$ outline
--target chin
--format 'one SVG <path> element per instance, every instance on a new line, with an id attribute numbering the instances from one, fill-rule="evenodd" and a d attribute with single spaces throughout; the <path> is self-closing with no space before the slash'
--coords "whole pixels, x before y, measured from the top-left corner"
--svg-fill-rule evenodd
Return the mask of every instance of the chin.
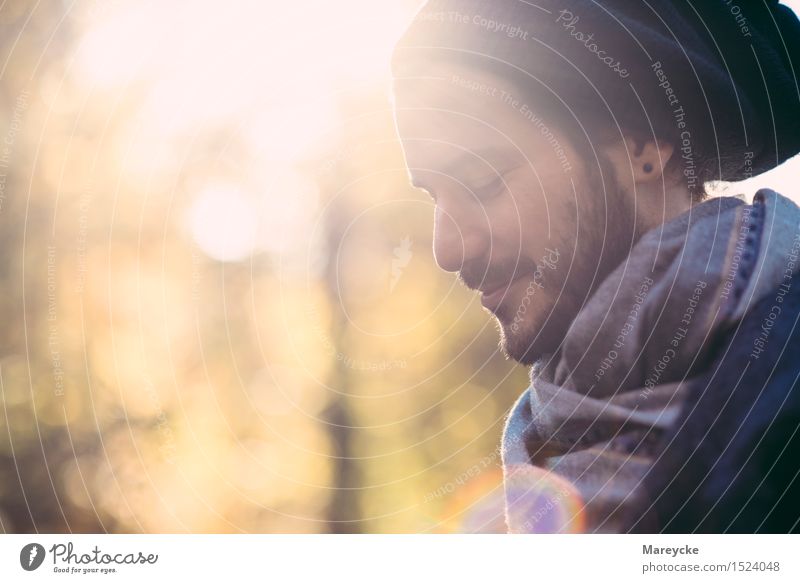
<path id="1" fill-rule="evenodd" d="M 503 322 L 498 319 L 498 324 L 500 336 L 500 347 L 506 357 L 514 360 L 524 365 L 529 365 L 533 364 L 543 356 L 547 351 L 542 345 L 537 335 L 536 330 L 529 330 L 527 328 L 516 327 L 512 329 L 511 325 Z"/>
<path id="2" fill-rule="evenodd" d="M 572 319 L 570 318 L 560 318 L 554 313 L 537 314 L 529 312 L 527 319 L 512 325 L 513 319 L 506 318 L 503 314 L 496 315 L 500 337 L 500 347 L 506 357 L 514 360 L 524 365 L 531 365 L 546 355 L 557 351 Z"/>

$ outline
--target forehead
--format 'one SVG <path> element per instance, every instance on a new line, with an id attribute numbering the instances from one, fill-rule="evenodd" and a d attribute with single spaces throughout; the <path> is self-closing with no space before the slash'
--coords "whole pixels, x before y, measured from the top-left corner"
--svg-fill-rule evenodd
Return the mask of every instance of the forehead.
<path id="1" fill-rule="evenodd" d="M 486 72 L 461 65 L 432 65 L 425 76 L 395 80 L 395 119 L 409 167 L 428 167 L 432 164 L 444 164 L 449 160 L 459 158 L 471 153 L 477 162 L 484 157 L 490 166 L 502 161 L 491 159 L 504 151 L 507 157 L 518 149 L 525 136 L 521 131 L 519 110 L 513 107 L 513 100 L 520 101 L 520 92 L 504 79 Z"/>
<path id="2" fill-rule="evenodd" d="M 503 101 L 503 96 L 516 93 L 505 81 L 488 73 L 461 65 L 440 65 L 430 66 L 426 74 L 411 78 L 403 78 L 395 80 L 395 114 L 402 137 L 431 137 L 458 128 L 458 133 L 475 133 L 486 132 L 488 126 L 496 125 L 509 112 Z"/>

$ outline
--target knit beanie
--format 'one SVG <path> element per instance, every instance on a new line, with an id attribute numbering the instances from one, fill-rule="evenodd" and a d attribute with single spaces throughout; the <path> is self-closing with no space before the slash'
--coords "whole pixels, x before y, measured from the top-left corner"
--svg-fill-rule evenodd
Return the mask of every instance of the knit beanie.
<path id="1" fill-rule="evenodd" d="M 434 63 L 461 63 L 513 79 L 533 95 L 561 103 L 582 126 L 584 121 L 656 136 L 674 143 L 687 179 L 708 180 L 739 180 L 772 168 L 800 151 L 800 91 L 796 72 L 800 72 L 800 22 L 790 9 L 772 0 L 428 0 L 397 44 L 392 60 L 394 80 L 412 83 Z"/>

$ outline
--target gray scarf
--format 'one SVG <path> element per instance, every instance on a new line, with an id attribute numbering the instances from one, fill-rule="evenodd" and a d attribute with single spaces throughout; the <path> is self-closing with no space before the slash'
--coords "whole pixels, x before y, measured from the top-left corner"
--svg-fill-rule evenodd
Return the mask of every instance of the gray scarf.
<path id="1" fill-rule="evenodd" d="M 626 260 L 602 283 L 573 322 L 557 353 L 542 359 L 531 368 L 531 384 L 514 405 L 506 423 L 502 446 L 506 501 L 506 520 L 510 532 L 618 532 L 628 509 L 643 495 L 639 485 L 651 463 L 654 446 L 663 432 L 678 418 L 691 378 L 703 370 L 724 336 L 758 300 L 777 293 L 800 267 L 800 210 L 794 203 L 770 190 L 758 191 L 752 206 L 733 197 L 712 198 L 642 237 Z"/>

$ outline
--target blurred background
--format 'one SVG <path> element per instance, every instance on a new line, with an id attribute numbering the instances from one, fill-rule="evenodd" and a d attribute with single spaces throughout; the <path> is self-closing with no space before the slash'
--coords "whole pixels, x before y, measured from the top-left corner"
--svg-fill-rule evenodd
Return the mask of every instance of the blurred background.
<path id="1" fill-rule="evenodd" d="M 8 0 L 0 4 L 0 373 L 0 532 L 503 532 L 498 443 L 504 414 L 527 383 L 527 371 L 504 360 L 497 348 L 497 332 L 476 297 L 435 267 L 430 250 L 432 205 L 426 195 L 409 188 L 390 113 L 388 59 L 392 46 L 420 3 L 416 0 L 306 0 L 302 2 L 97 0 L 42 2 Z M 797 160 L 755 180 L 796 198 Z M 755 192 L 752 184 L 733 189 Z"/>

